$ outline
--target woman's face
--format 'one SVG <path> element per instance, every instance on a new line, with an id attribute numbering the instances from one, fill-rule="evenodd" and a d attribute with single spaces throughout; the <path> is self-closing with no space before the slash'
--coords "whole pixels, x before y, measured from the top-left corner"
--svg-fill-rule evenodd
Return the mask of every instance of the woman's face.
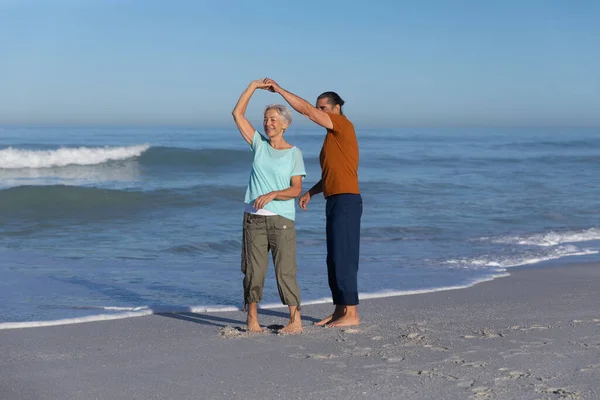
<path id="1" fill-rule="evenodd" d="M 266 135 L 270 138 L 282 134 L 289 124 L 282 121 L 281 117 L 277 111 L 273 109 L 269 109 L 271 110 L 266 111 L 264 117 L 263 125 Z"/>

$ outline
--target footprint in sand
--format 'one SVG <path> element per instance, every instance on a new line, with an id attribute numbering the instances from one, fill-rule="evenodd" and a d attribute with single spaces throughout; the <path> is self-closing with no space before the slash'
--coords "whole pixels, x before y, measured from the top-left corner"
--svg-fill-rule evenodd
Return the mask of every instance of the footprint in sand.
<path id="1" fill-rule="evenodd" d="M 487 387 L 483 386 L 479 386 L 479 387 L 472 388 L 471 390 L 473 393 L 474 398 L 490 398 L 495 396 L 495 392 L 491 389 Z"/>
<path id="2" fill-rule="evenodd" d="M 400 338 L 404 341 L 403 346 L 425 346 L 430 344 L 425 336 L 418 333 L 412 332 L 414 333 L 404 334 L 406 335 L 401 335 Z"/>
<path id="3" fill-rule="evenodd" d="M 594 365 L 590 365 L 586 367 L 580 369 L 581 372 L 600 372 L 600 364 L 596 364 Z"/>
<path id="4" fill-rule="evenodd" d="M 448 348 L 442 347 L 438 347 L 428 344 L 423 345 L 424 348 L 427 348 L 433 351 L 443 352 L 447 352 L 448 350 Z"/>
<path id="5" fill-rule="evenodd" d="M 335 339 L 338 342 L 342 342 L 346 344 L 347 345 L 352 346 L 356 344 L 356 341 L 348 339 L 348 338 L 343 337 L 339 337 Z"/>
<path id="6" fill-rule="evenodd" d="M 434 371 L 432 370 L 403 370 L 402 373 L 409 376 L 430 376 L 434 374 Z"/>
<path id="7" fill-rule="evenodd" d="M 226 326 L 219 329 L 219 335 L 222 337 L 227 338 L 231 338 L 240 337 L 247 334 L 248 333 L 240 328 L 230 326 Z"/>
<path id="8" fill-rule="evenodd" d="M 503 333 L 499 332 L 492 331 L 487 329 L 484 329 L 480 331 L 476 331 L 473 335 L 466 335 L 462 336 L 463 338 L 468 339 L 474 339 L 478 338 L 489 339 L 501 337 L 504 337 Z"/>
<path id="9" fill-rule="evenodd" d="M 310 355 L 306 355 L 305 358 L 310 358 L 323 360 L 336 358 L 339 356 L 332 354 L 308 354 Z"/>
<path id="10" fill-rule="evenodd" d="M 527 331 L 532 330 L 546 330 L 551 328 L 549 326 L 535 325 L 534 325 L 527 327 L 523 327 L 516 325 L 518 326 L 513 326 L 508 329 L 513 330 Z"/>
<path id="11" fill-rule="evenodd" d="M 397 363 L 401 362 L 406 358 L 402 357 L 384 357 L 383 359 L 389 363 Z"/>
<path id="12" fill-rule="evenodd" d="M 450 362 L 461 366 L 475 368 L 482 368 L 486 366 L 486 362 L 470 362 L 455 356 L 453 357 L 444 361 L 449 362 Z"/>
<path id="13" fill-rule="evenodd" d="M 498 378 L 495 378 L 495 381 L 496 385 L 502 385 L 506 382 L 509 381 L 513 381 L 521 379 L 530 377 L 531 375 L 532 374 L 528 371 L 520 371 L 516 370 L 512 371 L 507 371 L 505 368 L 504 371 L 501 371 L 506 373 L 506 375 Z M 540 380 L 542 379 L 537 379 Z"/>
<path id="14" fill-rule="evenodd" d="M 557 388 L 545 386 L 536 386 L 535 390 L 537 393 L 558 395 L 562 398 L 573 399 L 577 399 L 581 398 L 580 392 L 571 391 L 565 388 Z"/>
<path id="15" fill-rule="evenodd" d="M 289 355 L 289 357 L 299 359 L 308 359 L 327 360 L 336 358 L 340 357 L 339 356 L 332 354 L 308 354 L 298 353 L 294 353 Z"/>
<path id="16" fill-rule="evenodd" d="M 473 386 L 474 382 L 474 380 L 469 379 L 465 379 L 457 382 L 456 386 L 460 388 L 469 388 Z"/>
<path id="17" fill-rule="evenodd" d="M 345 349 L 345 351 L 346 355 L 351 356 L 370 356 L 373 350 L 369 347 L 356 347 L 352 349 Z"/>
<path id="18" fill-rule="evenodd" d="M 594 318 L 596 319 L 584 320 L 575 320 L 571 321 L 575 324 L 590 323 L 596 323 L 596 324 L 600 323 L 600 319 L 598 319 Z"/>

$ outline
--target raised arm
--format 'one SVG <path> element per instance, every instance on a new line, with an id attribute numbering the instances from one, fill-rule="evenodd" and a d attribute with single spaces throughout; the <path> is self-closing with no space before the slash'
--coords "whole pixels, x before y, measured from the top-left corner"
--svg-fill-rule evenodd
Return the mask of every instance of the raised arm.
<path id="1" fill-rule="evenodd" d="M 329 115 L 298 96 L 282 88 L 274 81 L 271 79 L 267 78 L 263 81 L 268 85 L 270 90 L 281 95 L 285 100 L 293 109 L 307 117 L 314 122 L 327 129 L 333 129 L 333 124 Z"/>
<path id="2" fill-rule="evenodd" d="M 256 80 L 251 82 L 241 95 L 237 103 L 232 112 L 234 120 L 242 136 L 247 143 L 251 146 L 255 130 L 254 128 L 245 116 L 245 113 L 250 99 L 256 89 L 269 87 L 264 80 Z"/>

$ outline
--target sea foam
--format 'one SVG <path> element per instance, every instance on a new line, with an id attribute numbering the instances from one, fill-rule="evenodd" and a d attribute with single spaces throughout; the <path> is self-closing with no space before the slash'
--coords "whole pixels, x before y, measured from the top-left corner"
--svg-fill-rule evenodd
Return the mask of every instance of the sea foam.
<path id="1" fill-rule="evenodd" d="M 10 147 L 0 151 L 0 169 L 48 168 L 57 167 L 62 167 L 70 165 L 95 165 L 104 163 L 108 161 L 121 160 L 139 156 L 151 147 L 147 144 L 131 146 L 121 147 L 106 147 L 90 148 L 86 147 L 68 148 L 61 148 L 54 150 L 29 150 L 17 149 Z"/>

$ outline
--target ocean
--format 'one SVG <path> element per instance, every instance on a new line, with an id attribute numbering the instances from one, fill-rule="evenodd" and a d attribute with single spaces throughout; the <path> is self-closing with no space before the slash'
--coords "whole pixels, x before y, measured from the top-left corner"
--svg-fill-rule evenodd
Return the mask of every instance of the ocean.
<path id="1" fill-rule="evenodd" d="M 220 128 L 65 126 L 2 126 L 0 130 L 0 328 L 57 324 L 99 319 L 122 318 L 168 311 L 213 311 L 239 309 L 243 302 L 240 263 L 243 201 L 253 155 L 233 124 Z M 361 299 L 461 288 L 507 275 L 514 266 L 541 265 L 550 260 L 597 260 L 600 247 L 600 128 L 436 128 L 370 129 L 357 126 L 361 155 L 359 176 L 363 200 L 362 234 L 359 285 Z M 325 263 L 325 201 L 321 195 L 312 200 L 307 211 L 297 210 L 298 277 L 304 304 L 330 302 Z M 302 150 L 308 174 L 303 189 L 309 189 L 320 177 L 318 157 L 325 130 L 306 126 L 290 128 L 285 138 Z M 262 307 L 280 306 L 271 263 Z"/>

